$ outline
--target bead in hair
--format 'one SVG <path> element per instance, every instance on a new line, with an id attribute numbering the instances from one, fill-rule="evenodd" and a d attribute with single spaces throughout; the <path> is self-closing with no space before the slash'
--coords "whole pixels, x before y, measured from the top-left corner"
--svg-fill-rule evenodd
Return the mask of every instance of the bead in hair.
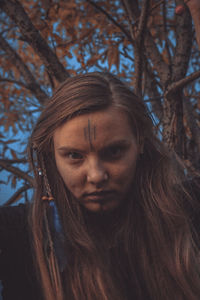
<path id="1" fill-rule="evenodd" d="M 55 199 L 51 196 L 42 196 L 42 200 L 45 201 L 49 201 L 50 202 L 54 200 Z"/>
<path id="2" fill-rule="evenodd" d="M 43 175 L 42 170 L 41 168 L 38 168 L 38 175 L 41 176 Z"/>

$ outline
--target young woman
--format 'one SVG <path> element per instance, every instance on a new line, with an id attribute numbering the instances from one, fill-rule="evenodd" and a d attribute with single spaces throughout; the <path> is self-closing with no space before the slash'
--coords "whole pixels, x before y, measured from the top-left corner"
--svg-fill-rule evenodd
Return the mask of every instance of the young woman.
<path id="1" fill-rule="evenodd" d="M 30 140 L 29 153 L 35 176 L 35 195 L 30 207 L 23 206 L 12 208 L 2 208 L 0 212 L 0 248 L 3 248 L 0 260 L 2 267 L 0 272 L 8 299 L 11 285 L 18 291 L 17 299 L 74 300 L 183 300 L 200 300 L 200 269 L 198 243 L 198 213 L 197 191 L 190 184 L 184 189 L 173 167 L 174 160 L 154 133 L 152 122 L 143 103 L 128 87 L 115 77 L 106 73 L 90 73 L 70 78 L 61 85 L 47 104 L 36 125 Z M 26 266 L 20 270 L 23 260 Z M 10 278 L 14 266 L 14 276 Z M 14 232 L 19 242 L 14 237 Z"/>

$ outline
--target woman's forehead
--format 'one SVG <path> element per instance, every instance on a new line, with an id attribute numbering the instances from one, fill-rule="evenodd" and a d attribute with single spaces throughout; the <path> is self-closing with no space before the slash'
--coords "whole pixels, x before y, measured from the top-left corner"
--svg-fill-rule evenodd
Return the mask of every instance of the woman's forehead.
<path id="1" fill-rule="evenodd" d="M 59 147 L 64 143 L 69 142 L 78 144 L 86 142 L 91 143 L 98 140 L 105 142 L 108 140 L 112 140 L 117 138 L 122 139 L 133 135 L 131 127 L 126 113 L 118 109 L 114 109 L 112 107 L 103 111 L 99 111 L 78 116 L 68 121 L 56 130 L 54 134 L 54 144 Z"/>

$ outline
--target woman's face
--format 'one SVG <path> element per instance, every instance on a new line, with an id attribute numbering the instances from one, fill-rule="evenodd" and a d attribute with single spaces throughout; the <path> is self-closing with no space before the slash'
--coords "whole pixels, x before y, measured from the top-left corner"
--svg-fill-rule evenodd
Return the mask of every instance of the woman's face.
<path id="1" fill-rule="evenodd" d="M 138 155 L 140 150 L 130 126 L 126 113 L 117 109 L 111 107 L 105 110 L 94 112 L 78 116 L 68 121 L 62 126 L 57 129 L 54 134 L 54 147 L 56 164 L 59 172 L 67 188 L 84 207 L 91 211 L 98 212 L 114 210 L 117 206 L 129 196 L 131 187 L 133 181 Z"/>

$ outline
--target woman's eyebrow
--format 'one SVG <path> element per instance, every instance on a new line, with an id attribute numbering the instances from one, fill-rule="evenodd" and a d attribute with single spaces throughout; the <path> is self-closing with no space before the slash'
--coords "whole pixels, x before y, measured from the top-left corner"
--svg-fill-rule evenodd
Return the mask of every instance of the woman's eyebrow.
<path id="1" fill-rule="evenodd" d="M 131 142 L 125 139 L 121 139 L 123 140 L 118 140 L 109 142 L 107 143 L 99 149 L 101 151 L 111 147 L 120 146 L 128 146 L 130 143 Z M 72 151 L 77 152 L 88 152 L 83 149 L 69 146 L 62 146 L 55 149 L 59 151 L 64 151 L 68 152 Z"/>
<path id="2" fill-rule="evenodd" d="M 130 145 L 130 141 L 125 139 L 123 140 L 118 140 L 108 143 L 104 146 L 103 145 L 102 150 L 112 147 L 121 146 L 126 147 L 124 146 L 128 146 Z"/>
<path id="3" fill-rule="evenodd" d="M 87 152 L 83 150 L 84 149 L 78 148 L 67 146 L 62 146 L 58 148 L 55 149 L 59 151 L 72 152 Z"/>

